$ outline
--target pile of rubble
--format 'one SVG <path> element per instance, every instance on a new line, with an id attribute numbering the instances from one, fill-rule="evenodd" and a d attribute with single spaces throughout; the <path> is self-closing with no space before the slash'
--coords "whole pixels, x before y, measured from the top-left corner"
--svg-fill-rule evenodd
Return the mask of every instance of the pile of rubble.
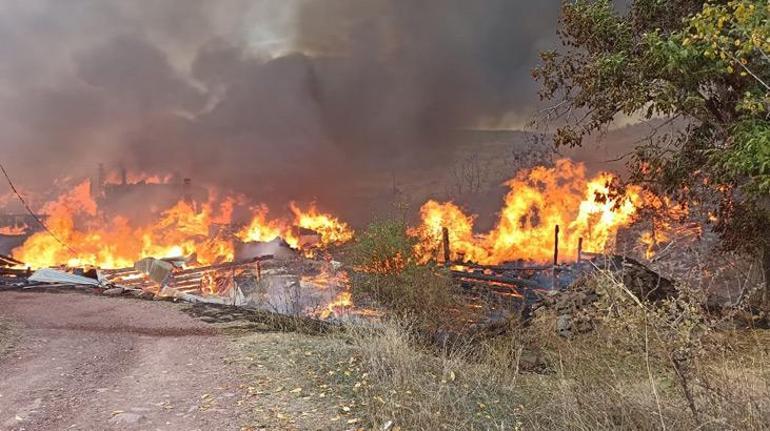
<path id="1" fill-rule="evenodd" d="M 133 267 L 116 269 L 78 268 L 45 268 L 34 271 L 22 269 L 23 263 L 3 256 L 0 260 L 3 279 L 0 286 L 23 289 L 65 287 L 85 287 L 107 296 L 125 296 L 147 299 L 179 300 L 191 303 L 198 303 L 266 311 L 286 316 L 299 316 L 323 319 L 340 318 L 354 313 L 350 301 L 339 300 L 348 296 L 347 276 L 336 261 L 306 258 L 285 246 L 286 250 L 280 250 L 279 257 L 271 254 L 262 254 L 237 261 L 199 267 L 185 258 L 145 258 L 136 262 Z"/>
<path id="2" fill-rule="evenodd" d="M 560 335 L 568 337 L 576 333 L 588 332 L 594 328 L 594 323 L 590 311 L 594 303 L 600 298 L 596 290 L 596 284 L 592 282 L 590 274 L 594 271 L 584 273 L 578 279 L 567 288 L 549 291 L 535 304 L 534 309 L 545 308 L 555 311 L 557 317 L 556 328 Z M 608 271 L 608 275 L 624 286 L 637 298 L 641 301 L 654 303 L 676 295 L 677 291 L 672 281 L 663 277 L 635 260 L 621 256 L 605 256 L 591 260 L 591 264 L 594 268 Z"/>
<path id="3" fill-rule="evenodd" d="M 0 285 L 14 285 L 19 283 L 27 277 L 31 275 L 31 270 L 25 267 L 24 263 L 17 260 L 9 256 L 0 254 Z"/>
<path id="4" fill-rule="evenodd" d="M 589 308 L 598 298 L 593 284 L 589 282 L 599 271 L 605 271 L 624 285 L 640 299 L 653 302 L 673 296 L 677 291 L 670 280 L 653 271 L 636 260 L 622 256 L 585 253 L 579 261 L 555 265 L 535 265 L 525 262 L 511 262 L 499 265 L 481 265 L 467 264 L 453 266 L 451 273 L 461 286 L 465 295 L 486 308 L 485 313 L 491 322 L 508 320 L 513 317 L 527 318 L 534 311 L 544 307 L 556 311 L 559 331 L 563 335 L 590 330 L 592 323 L 585 317 L 583 311 Z"/>
<path id="5" fill-rule="evenodd" d="M 1 285 L 22 288 L 83 286 L 109 296 L 126 296 L 147 299 L 178 300 L 197 304 L 259 310 L 283 316 L 302 316 L 320 320 L 345 319 L 368 316 L 372 310 L 355 307 L 351 304 L 347 275 L 338 262 L 306 257 L 279 240 L 266 243 L 255 243 L 237 253 L 239 260 L 203 266 L 182 257 L 158 259 L 149 257 L 137 261 L 132 267 L 115 269 L 77 268 L 46 268 L 32 272 L 23 268 L 23 263 L 8 257 L 0 257 Z M 596 299 L 596 294 L 584 279 L 602 268 L 609 270 L 640 298 L 654 301 L 672 295 L 674 291 L 672 283 L 634 260 L 617 256 L 592 255 L 587 253 L 577 262 L 554 265 L 535 265 L 525 262 L 511 262 L 500 265 L 453 265 L 448 270 L 461 287 L 465 297 L 465 308 L 474 312 L 461 313 L 463 322 L 485 327 L 507 321 L 516 315 L 525 316 L 537 307 L 555 307 L 559 316 L 559 330 L 564 333 L 586 330 L 576 316 Z"/>

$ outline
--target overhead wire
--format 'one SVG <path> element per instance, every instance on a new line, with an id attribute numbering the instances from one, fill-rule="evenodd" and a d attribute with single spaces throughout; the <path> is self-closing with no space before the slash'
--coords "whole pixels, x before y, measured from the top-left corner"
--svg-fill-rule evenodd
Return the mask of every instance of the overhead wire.
<path id="1" fill-rule="evenodd" d="M 1 162 L 0 163 L 0 168 L 10 187 L 13 192 L 33 219 L 56 241 L 70 252 L 73 256 L 77 254 L 76 250 L 67 244 L 51 231 L 35 212 L 34 212 L 15 186 L 12 180 Z"/>

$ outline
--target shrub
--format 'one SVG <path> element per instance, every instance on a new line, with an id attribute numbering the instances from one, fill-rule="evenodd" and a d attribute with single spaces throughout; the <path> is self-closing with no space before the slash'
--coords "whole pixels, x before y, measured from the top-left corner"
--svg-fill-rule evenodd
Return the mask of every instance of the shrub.
<path id="1" fill-rule="evenodd" d="M 353 293 L 358 298 L 367 297 L 387 307 L 395 316 L 413 318 L 421 326 L 425 324 L 435 328 L 442 325 L 446 312 L 456 302 L 453 294 L 455 288 L 451 277 L 438 267 L 419 264 L 414 254 L 416 240 L 408 235 L 406 224 L 395 221 L 384 221 L 371 224 L 366 230 L 360 233 L 348 253 L 348 263 L 352 267 L 351 282 Z"/>

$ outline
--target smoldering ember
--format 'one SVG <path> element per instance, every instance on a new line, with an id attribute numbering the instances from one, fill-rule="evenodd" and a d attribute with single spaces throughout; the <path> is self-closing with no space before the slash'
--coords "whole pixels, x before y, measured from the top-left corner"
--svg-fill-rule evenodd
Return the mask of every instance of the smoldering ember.
<path id="1" fill-rule="evenodd" d="M 100 2 L 1 0 L 0 33 L 5 41 L 0 76 L 0 343 L 0 430 L 245 430 L 770 429 L 770 236 L 770 86 L 770 6 L 757 0 L 693 1 L 586 0 L 534 2 L 504 0 L 401 2 L 389 0 Z"/>

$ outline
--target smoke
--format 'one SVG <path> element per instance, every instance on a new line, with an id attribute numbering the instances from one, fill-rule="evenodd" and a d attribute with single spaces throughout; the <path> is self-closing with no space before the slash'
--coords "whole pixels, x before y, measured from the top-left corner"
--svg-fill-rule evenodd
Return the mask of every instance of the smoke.
<path id="1" fill-rule="evenodd" d="M 311 199 L 344 202 L 346 191 L 370 175 L 439 159 L 454 144 L 458 130 L 504 119 L 527 117 L 536 103 L 536 85 L 529 76 L 539 50 L 553 45 L 559 1 L 537 2 L 522 0 L 260 0 L 169 0 L 161 2 L 127 2 L 115 0 L 5 0 L 0 7 L 0 59 L 0 116 L 2 160 L 22 183 L 42 185 L 56 177 L 92 174 L 98 162 L 150 172 L 174 172 L 248 193 L 261 200 Z"/>

